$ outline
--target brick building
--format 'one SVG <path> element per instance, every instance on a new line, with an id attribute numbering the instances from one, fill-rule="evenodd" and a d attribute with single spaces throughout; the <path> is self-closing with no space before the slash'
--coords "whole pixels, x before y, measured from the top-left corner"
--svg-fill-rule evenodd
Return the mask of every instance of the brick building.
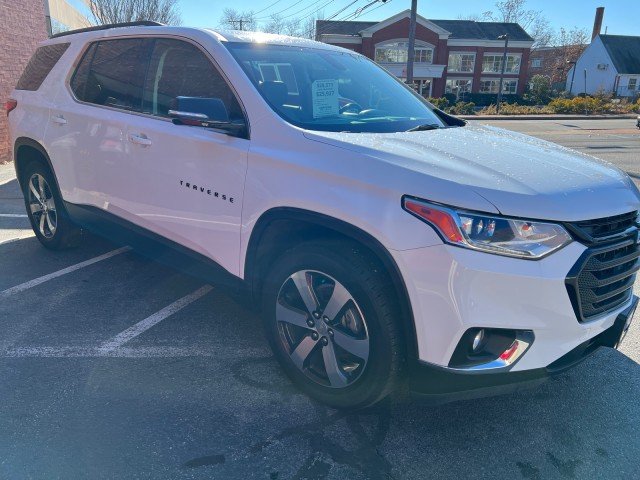
<path id="1" fill-rule="evenodd" d="M 86 17 L 76 10 L 64 0 L 0 0 L 0 101 L 3 107 L 9 95 L 39 42 L 45 40 L 52 29 L 54 34 L 58 31 L 74 28 L 80 28 L 91 24 Z M 7 161 L 11 158 L 6 115 L 2 112 L 0 116 L 0 163 Z"/>
<path id="2" fill-rule="evenodd" d="M 45 5 L 43 0 L 0 0 L 0 97 L 3 107 L 9 94 L 13 88 L 36 47 L 37 43 L 47 38 L 47 25 L 45 17 Z M 6 117 L 3 111 L 0 117 L 0 162 L 10 160 L 9 148 L 8 129 Z"/>
<path id="3" fill-rule="evenodd" d="M 426 96 L 439 97 L 447 93 L 462 96 L 468 93 L 497 95 L 498 91 L 505 43 L 499 36 L 508 35 L 507 57 L 503 85 L 503 93 L 523 95 L 526 87 L 527 72 L 533 39 L 517 23 L 480 22 L 461 20 L 430 20 L 418 15 L 417 19 L 413 77 L 419 92 Z M 317 21 L 316 28 L 318 40 L 356 51 L 372 59 L 401 79 L 406 78 L 408 37 L 410 22 L 410 11 L 406 10 L 381 22 Z"/>
<path id="4" fill-rule="evenodd" d="M 588 45 L 578 44 L 576 45 L 570 45 L 554 47 L 543 47 L 535 49 L 531 52 L 528 72 L 528 82 L 536 75 L 540 75 L 548 79 L 553 89 L 560 91 L 569 89 L 569 85 L 565 85 L 566 76 L 572 65 L 570 62 L 576 61 Z"/>

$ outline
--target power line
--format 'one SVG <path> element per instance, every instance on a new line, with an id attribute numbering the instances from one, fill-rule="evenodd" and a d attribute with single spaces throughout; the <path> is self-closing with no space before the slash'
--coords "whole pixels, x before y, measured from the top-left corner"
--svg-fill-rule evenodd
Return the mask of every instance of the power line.
<path id="1" fill-rule="evenodd" d="M 297 1 L 288 7 L 284 9 L 265 17 L 256 18 L 256 20 L 262 20 L 267 19 L 273 16 L 279 15 L 279 14 L 291 9 L 292 8 L 301 3 L 305 0 L 299 0 Z"/>
<path id="2" fill-rule="evenodd" d="M 286 19 L 294 16 L 306 10 L 308 10 L 318 4 L 324 1 L 325 3 L 316 9 L 316 10 L 300 19 L 303 20 L 312 16 L 319 12 L 322 9 L 328 5 L 334 2 L 336 0 L 316 0 L 316 1 L 304 8 L 288 15 L 280 18 L 282 19 Z"/>
<path id="3" fill-rule="evenodd" d="M 393 0 L 371 0 L 369 3 L 359 8 L 353 12 L 339 19 L 333 20 L 334 22 L 341 21 L 349 21 L 358 17 L 364 13 L 364 11 L 368 9 L 378 3 L 382 3 L 368 12 L 369 14 Z M 321 35 L 327 32 L 331 27 L 331 25 L 325 25 L 324 28 L 318 29 L 315 36 Z M 328 21 L 333 18 L 335 18 L 335 14 L 327 20 Z M 311 33 L 311 31 L 308 31 L 304 34 L 307 35 Z M 354 2 L 348 6 L 352 6 Z M 344 10 L 343 8 L 338 14 Z"/>
<path id="4" fill-rule="evenodd" d="M 329 21 L 336 17 L 345 10 L 347 9 L 359 1 L 361 0 L 353 0 L 351 3 L 344 7 L 340 10 L 325 20 Z"/>
<path id="5" fill-rule="evenodd" d="M 283 0 L 277 0 L 272 4 L 263 9 L 253 13 L 256 15 L 265 11 L 273 7 L 277 4 L 281 2 Z"/>
<path id="6" fill-rule="evenodd" d="M 330 21 L 350 7 L 356 3 L 361 0 L 355 0 L 349 4 L 345 7 L 341 9 L 337 12 L 330 16 L 326 19 L 321 19 L 324 21 Z M 325 29 L 316 29 L 315 34 L 316 37 L 321 34 L 325 33 L 326 29 L 329 25 L 325 25 Z M 305 32 L 305 37 L 311 34 L 315 28 L 311 27 L 313 28 Z M 333 20 L 334 21 L 341 21 L 346 18 L 350 18 L 349 17 L 354 14 L 349 14 L 341 19 Z M 375 0 L 373 1 L 379 1 Z"/>

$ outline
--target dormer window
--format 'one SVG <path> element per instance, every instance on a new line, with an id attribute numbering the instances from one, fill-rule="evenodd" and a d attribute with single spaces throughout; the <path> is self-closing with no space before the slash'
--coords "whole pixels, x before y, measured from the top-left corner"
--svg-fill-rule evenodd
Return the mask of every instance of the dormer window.
<path id="1" fill-rule="evenodd" d="M 407 63 L 408 59 L 408 41 L 394 41 L 392 42 L 387 42 L 376 46 L 375 60 L 379 63 Z M 433 47 L 423 43 L 417 42 L 414 49 L 414 63 L 432 63 L 433 59 Z"/>

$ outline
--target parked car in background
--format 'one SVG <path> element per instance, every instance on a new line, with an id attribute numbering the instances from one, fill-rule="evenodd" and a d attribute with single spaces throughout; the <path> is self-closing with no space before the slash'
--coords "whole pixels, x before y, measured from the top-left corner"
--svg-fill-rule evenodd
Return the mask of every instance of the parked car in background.
<path id="1" fill-rule="evenodd" d="M 338 408 L 361 408 L 380 401 L 408 377 L 412 392 L 430 401 L 443 401 L 499 393 L 538 383 L 578 362 L 601 346 L 616 347 L 630 325 L 637 302 L 632 289 L 639 263 L 638 228 L 639 192 L 626 174 L 607 163 L 540 140 L 494 128 L 467 123 L 439 111 L 369 59 L 348 50 L 312 41 L 274 35 L 146 25 L 104 26 L 54 36 L 39 47 L 7 104 L 17 174 L 35 235 L 47 248 L 58 249 L 77 243 L 79 228 L 93 228 L 112 236 L 119 228 L 161 242 L 201 260 L 227 284 L 233 284 L 260 308 L 272 351 L 290 378 L 312 398 Z"/>

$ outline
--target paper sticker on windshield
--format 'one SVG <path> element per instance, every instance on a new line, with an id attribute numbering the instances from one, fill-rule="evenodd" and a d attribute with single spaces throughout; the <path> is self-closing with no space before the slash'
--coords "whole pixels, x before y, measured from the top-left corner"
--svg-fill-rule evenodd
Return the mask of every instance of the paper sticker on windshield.
<path id="1" fill-rule="evenodd" d="M 338 81 L 332 79 L 327 80 L 315 80 L 312 85 L 313 107 L 313 117 L 318 118 L 338 115 L 339 111 Z"/>

